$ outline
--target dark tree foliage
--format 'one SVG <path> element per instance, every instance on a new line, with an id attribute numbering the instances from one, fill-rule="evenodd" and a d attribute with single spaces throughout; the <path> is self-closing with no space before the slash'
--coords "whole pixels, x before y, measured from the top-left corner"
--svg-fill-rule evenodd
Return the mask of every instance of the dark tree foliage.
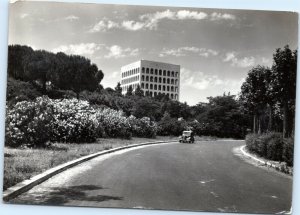
<path id="1" fill-rule="evenodd" d="M 126 93 L 127 98 L 128 96 L 132 96 L 133 94 L 133 89 L 131 85 L 128 87 L 128 89 Z"/>
<path id="2" fill-rule="evenodd" d="M 278 100 L 278 102 L 282 108 L 283 122 L 283 136 L 288 137 L 292 135 L 294 124 L 295 107 L 296 89 L 296 84 L 297 62 L 297 49 L 293 53 L 292 49 L 291 51 L 288 45 L 282 49 L 278 48 L 273 56 L 272 76 L 271 81 L 272 92 Z"/>
<path id="3" fill-rule="evenodd" d="M 47 82 L 52 85 L 52 87 L 63 90 L 73 90 L 79 99 L 79 93 L 84 90 L 95 91 L 99 86 L 99 84 L 103 78 L 103 72 L 97 68 L 96 64 L 91 64 L 90 60 L 81 56 L 71 55 L 67 55 L 63 53 L 58 53 L 56 54 L 42 50 L 33 51 L 31 47 L 16 45 L 12 45 L 8 47 L 8 76 L 15 79 L 23 81 L 40 82 L 45 95 L 46 91 L 46 86 Z"/>
<path id="4" fill-rule="evenodd" d="M 271 69 L 260 66 L 255 67 L 249 71 L 246 81 L 243 84 L 241 90 L 240 100 L 247 111 L 253 115 L 253 133 L 259 133 L 267 131 L 282 131 L 283 137 L 288 137 L 292 136 L 294 129 L 295 106 L 296 90 L 297 53 L 297 50 L 294 51 L 290 50 L 289 46 L 286 46 L 282 49 L 277 49 L 273 56 L 273 65 Z"/>
<path id="5" fill-rule="evenodd" d="M 138 96 L 139 97 L 143 97 L 144 96 L 144 92 L 141 88 L 140 85 L 138 85 L 134 93 L 134 95 Z"/>
<path id="6" fill-rule="evenodd" d="M 120 82 L 118 82 L 116 88 L 115 86 L 115 91 L 118 95 L 122 95 L 122 90 Z"/>

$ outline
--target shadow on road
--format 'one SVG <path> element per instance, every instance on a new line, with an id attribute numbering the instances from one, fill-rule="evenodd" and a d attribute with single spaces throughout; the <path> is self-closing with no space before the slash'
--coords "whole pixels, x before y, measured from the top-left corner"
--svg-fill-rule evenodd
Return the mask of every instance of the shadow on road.
<path id="1" fill-rule="evenodd" d="M 103 189 L 105 189 L 99 186 L 89 185 L 82 185 L 78 186 L 58 187 L 54 187 L 50 190 L 46 192 L 36 192 L 27 197 L 18 199 L 21 200 L 13 203 L 30 203 L 48 205 L 63 205 L 68 203 L 72 201 L 93 202 L 101 202 L 111 200 L 123 200 L 123 197 L 104 195 L 99 195 L 91 196 L 87 194 L 90 191 L 95 191 Z"/>

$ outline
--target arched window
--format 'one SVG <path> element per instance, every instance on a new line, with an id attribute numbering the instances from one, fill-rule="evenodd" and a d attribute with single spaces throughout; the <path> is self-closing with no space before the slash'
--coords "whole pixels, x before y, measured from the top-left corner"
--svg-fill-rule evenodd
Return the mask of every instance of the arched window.
<path id="1" fill-rule="evenodd" d="M 150 92 L 150 96 L 152 97 L 153 96 L 153 92 Z"/>
<path id="2" fill-rule="evenodd" d="M 146 76 L 146 80 L 148 83 L 149 79 L 149 76 Z"/>
<path id="3" fill-rule="evenodd" d="M 159 70 L 159 74 L 161 77 L 162 73 L 162 70 Z"/>
<path id="4" fill-rule="evenodd" d="M 170 76 L 170 71 L 167 71 L 167 76 Z"/>
<path id="5" fill-rule="evenodd" d="M 172 77 L 174 77 L 174 71 L 172 71 L 171 74 Z"/>
<path id="6" fill-rule="evenodd" d="M 149 74 L 149 68 L 146 68 L 146 74 Z"/>
<path id="7" fill-rule="evenodd" d="M 175 99 L 178 100 L 178 96 L 179 95 L 175 94 Z"/>
<path id="8" fill-rule="evenodd" d="M 167 84 L 170 84 L 170 79 L 168 77 L 167 82 Z"/>
<path id="9" fill-rule="evenodd" d="M 155 75 L 158 75 L 158 71 L 159 70 L 155 69 Z"/>
<path id="10" fill-rule="evenodd" d="M 170 91 L 170 87 L 168 85 L 167 87 L 167 91 Z"/>
<path id="11" fill-rule="evenodd" d="M 174 97 L 172 93 L 171 95 L 171 99 L 174 99 Z"/>
<path id="12" fill-rule="evenodd" d="M 150 74 L 154 75 L 153 74 L 153 68 L 150 69 Z"/>
<path id="13" fill-rule="evenodd" d="M 150 88 L 152 91 L 153 87 L 153 84 L 150 84 Z"/>
<path id="14" fill-rule="evenodd" d="M 161 90 L 161 85 L 158 85 L 158 90 Z"/>
<path id="15" fill-rule="evenodd" d="M 178 77 L 178 72 L 176 72 L 176 77 Z"/>
<path id="16" fill-rule="evenodd" d="M 166 70 L 163 70 L 163 76 L 166 76 Z"/>
<path id="17" fill-rule="evenodd" d="M 163 79 L 163 83 L 166 83 L 166 79 L 164 77 Z"/>
<path id="18" fill-rule="evenodd" d="M 142 89 L 144 89 L 144 83 L 142 83 L 141 86 Z"/>
<path id="19" fill-rule="evenodd" d="M 171 86 L 171 91 L 174 92 L 174 88 L 175 87 Z"/>
<path id="20" fill-rule="evenodd" d="M 157 96 L 157 92 L 154 92 L 154 96 L 156 97 Z"/>
<path id="21" fill-rule="evenodd" d="M 155 83 L 154 88 L 154 90 L 157 90 L 157 85 Z"/>
<path id="22" fill-rule="evenodd" d="M 146 68 L 142 67 L 142 73 L 145 73 L 145 69 Z"/>
<path id="23" fill-rule="evenodd" d="M 174 84 L 174 79 L 171 79 L 171 84 Z"/>
<path id="24" fill-rule="evenodd" d="M 150 82 L 153 82 L 153 77 L 151 75 L 150 80 Z"/>
<path id="25" fill-rule="evenodd" d="M 161 77 L 159 77 L 159 83 L 163 82 L 162 81 Z"/>
<path id="26" fill-rule="evenodd" d="M 175 80 L 175 85 L 178 85 L 178 80 Z"/>
<path id="27" fill-rule="evenodd" d="M 165 91 L 165 86 L 163 86 L 163 91 Z"/>
<path id="28" fill-rule="evenodd" d="M 145 79 L 144 75 L 142 75 L 142 81 L 146 80 Z"/>
<path id="29" fill-rule="evenodd" d="M 154 80 L 155 83 L 157 83 L 157 77 L 155 77 Z"/>
<path id="30" fill-rule="evenodd" d="M 146 89 L 150 88 L 148 87 L 148 83 L 146 83 Z"/>

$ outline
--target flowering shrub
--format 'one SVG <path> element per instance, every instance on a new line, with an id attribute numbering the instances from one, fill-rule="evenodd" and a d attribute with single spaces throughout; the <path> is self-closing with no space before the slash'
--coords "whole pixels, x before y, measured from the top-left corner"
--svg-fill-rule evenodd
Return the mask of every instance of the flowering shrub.
<path id="1" fill-rule="evenodd" d="M 135 116 L 131 115 L 128 119 L 131 129 L 133 136 L 142 137 L 149 137 L 151 138 L 156 136 L 157 130 L 157 125 L 155 122 L 151 121 L 149 117 L 144 117 L 140 119 L 137 119 Z"/>
<path id="2" fill-rule="evenodd" d="M 54 116 L 53 125 L 53 134 L 51 140 L 55 141 L 72 142 L 91 142 L 95 141 L 98 135 L 99 127 L 99 123 L 94 115 L 95 111 L 92 109 L 87 101 L 85 101 L 74 99 L 64 99 L 62 100 L 52 100 L 53 110 L 53 118 Z"/>
<path id="3" fill-rule="evenodd" d="M 103 136 L 113 137 L 130 138 L 132 134 L 131 133 L 131 126 L 129 122 L 122 111 L 117 111 L 112 109 L 106 108 L 108 109 L 98 109 L 94 115 L 95 119 L 99 122 L 99 126 L 102 126 L 104 132 Z"/>
<path id="4" fill-rule="evenodd" d="M 51 136 L 53 116 L 53 107 L 49 103 L 49 99 L 44 97 L 38 97 L 35 102 L 26 101 L 18 102 L 12 109 L 8 109 L 6 115 L 6 131 L 5 135 L 6 139 L 6 145 L 14 147 L 17 147 L 21 145 L 34 145 L 38 146 L 42 145 L 49 140 Z"/>
<path id="5" fill-rule="evenodd" d="M 93 142 L 99 137 L 112 137 L 131 138 L 132 135 L 142 137 L 154 137 L 157 131 L 157 127 L 156 123 L 151 121 L 148 117 L 138 119 L 133 116 L 126 117 L 123 112 L 107 108 L 94 108 L 86 101 L 74 99 L 53 100 L 46 97 L 40 97 L 32 102 L 25 101 L 19 102 L 9 110 L 7 106 L 6 127 L 6 145 L 13 147 L 17 147 L 21 145 L 40 146 L 44 144 L 48 141 L 67 142 Z"/>

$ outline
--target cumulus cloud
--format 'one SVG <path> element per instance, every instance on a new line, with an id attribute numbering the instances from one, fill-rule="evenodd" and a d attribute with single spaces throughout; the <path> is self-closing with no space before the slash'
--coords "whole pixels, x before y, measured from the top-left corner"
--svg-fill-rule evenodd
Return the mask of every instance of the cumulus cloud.
<path id="1" fill-rule="evenodd" d="M 56 53 L 59 52 L 63 52 L 68 54 L 81 55 L 91 55 L 95 53 L 95 51 L 100 50 L 103 45 L 94 43 L 82 43 L 78 44 L 74 44 L 66 45 L 62 45 L 58 47 L 53 49 L 52 52 Z"/>
<path id="2" fill-rule="evenodd" d="M 194 47 L 179 47 L 181 48 L 173 49 L 168 49 L 164 48 L 160 54 L 159 56 L 161 57 L 170 56 L 177 56 L 175 57 L 187 56 L 193 54 L 205 57 L 214 56 L 218 55 L 218 51 L 217 51 L 210 49 Z"/>
<path id="3" fill-rule="evenodd" d="M 198 90 L 205 90 L 212 89 L 217 90 L 219 89 L 221 93 L 225 92 L 238 93 L 242 84 L 244 81 L 244 79 L 221 79 L 219 76 L 215 75 L 208 75 L 203 73 L 199 71 L 192 71 L 182 67 L 181 72 L 181 82 L 184 87 L 190 87 L 194 88 Z"/>
<path id="4" fill-rule="evenodd" d="M 124 29 L 132 31 L 136 31 L 142 29 L 145 25 L 145 23 L 133 21 L 132 20 L 130 21 L 123 21 L 122 26 Z"/>
<path id="5" fill-rule="evenodd" d="M 74 21 L 79 19 L 79 17 L 74 15 L 71 15 L 66 17 L 63 19 L 70 21 Z"/>
<path id="6" fill-rule="evenodd" d="M 103 57 L 110 59 L 108 58 L 121 58 L 131 56 L 137 56 L 139 52 L 140 51 L 136 48 L 137 49 L 125 48 L 121 48 L 123 47 L 116 45 L 115 45 L 106 48 L 109 50 L 109 53 Z"/>
<path id="7" fill-rule="evenodd" d="M 168 9 L 164 11 L 158 11 L 154 13 L 151 13 L 140 15 L 137 20 L 125 20 L 119 23 L 109 20 L 105 18 L 94 25 L 88 32 L 94 33 L 95 32 L 106 31 L 114 28 L 127 30 L 132 31 L 143 30 L 147 29 L 148 30 L 153 30 L 157 29 L 159 23 L 163 20 L 203 20 L 207 19 L 212 21 L 219 20 L 234 20 L 235 16 L 231 14 L 223 13 L 217 13 L 215 12 L 209 15 L 207 13 L 199 11 L 182 10 L 176 11 L 172 11 Z"/>
<path id="8" fill-rule="evenodd" d="M 248 57 L 238 58 L 236 53 L 234 52 L 228 52 L 227 54 L 226 52 L 225 59 L 224 57 L 223 62 L 230 62 L 232 66 L 236 67 L 247 68 L 245 67 L 250 67 L 255 65 L 255 58 L 252 56 Z"/>
<path id="9" fill-rule="evenodd" d="M 235 20 L 236 18 L 234 15 L 226 13 L 222 13 L 224 14 L 215 12 L 210 15 L 210 19 L 214 21 L 217 20 L 215 21 L 222 20 Z"/>
<path id="10" fill-rule="evenodd" d="M 117 23 L 113 21 L 109 20 L 105 18 L 102 20 L 101 20 L 92 27 L 89 31 L 91 33 L 100 32 L 104 32 L 111 29 L 118 28 L 121 26 Z"/>

